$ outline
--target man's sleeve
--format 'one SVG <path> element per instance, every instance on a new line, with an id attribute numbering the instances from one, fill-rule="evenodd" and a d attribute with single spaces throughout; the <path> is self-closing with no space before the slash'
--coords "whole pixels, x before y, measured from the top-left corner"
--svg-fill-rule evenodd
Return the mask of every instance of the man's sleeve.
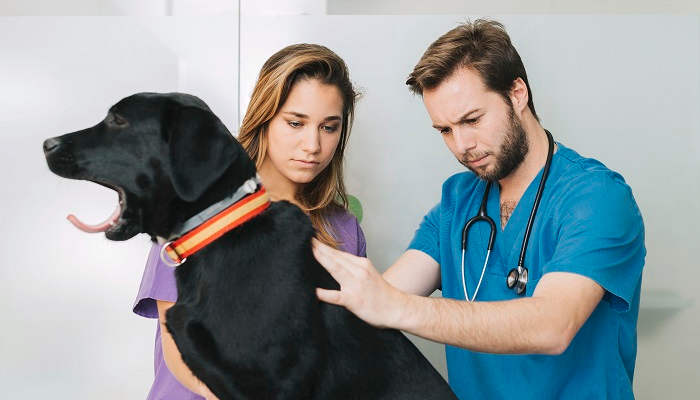
<path id="1" fill-rule="evenodd" d="M 641 214 L 632 195 L 631 189 L 622 182 L 609 178 L 594 182 L 587 182 L 577 186 L 582 189 L 568 193 L 566 199 L 562 204 L 561 219 L 553 258 L 543 268 L 543 274 L 558 271 L 576 273 L 590 278 L 607 290 L 604 299 L 610 302 L 613 309 L 622 312 L 628 311 L 640 281 L 646 251 L 644 245 L 644 228 Z"/>
<path id="2" fill-rule="evenodd" d="M 414 236 L 413 240 L 409 244 L 408 249 L 412 249 L 421 251 L 433 258 L 436 262 L 440 263 L 440 248 L 439 231 L 440 223 L 441 203 L 438 203 L 425 215 Z"/>

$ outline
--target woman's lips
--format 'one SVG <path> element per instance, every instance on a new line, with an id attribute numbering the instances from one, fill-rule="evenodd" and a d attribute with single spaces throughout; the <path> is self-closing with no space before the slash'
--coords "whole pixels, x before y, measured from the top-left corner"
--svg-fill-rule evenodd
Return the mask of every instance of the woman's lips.
<path id="1" fill-rule="evenodd" d="M 303 167 L 305 167 L 309 168 L 314 167 L 320 163 L 316 161 L 309 161 L 293 159 L 294 162 Z"/>

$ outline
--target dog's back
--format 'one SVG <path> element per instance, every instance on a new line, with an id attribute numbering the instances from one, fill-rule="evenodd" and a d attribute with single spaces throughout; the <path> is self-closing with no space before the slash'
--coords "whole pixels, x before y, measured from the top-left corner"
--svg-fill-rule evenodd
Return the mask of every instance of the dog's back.
<path id="1" fill-rule="evenodd" d="M 332 335 L 329 339 L 329 351 L 327 372 L 322 378 L 320 387 L 321 391 L 316 398 L 377 399 L 451 399 L 455 398 L 445 381 L 411 342 L 401 332 L 391 329 L 378 329 L 368 325 L 344 309 L 329 305 L 321 305 L 328 330 Z"/>

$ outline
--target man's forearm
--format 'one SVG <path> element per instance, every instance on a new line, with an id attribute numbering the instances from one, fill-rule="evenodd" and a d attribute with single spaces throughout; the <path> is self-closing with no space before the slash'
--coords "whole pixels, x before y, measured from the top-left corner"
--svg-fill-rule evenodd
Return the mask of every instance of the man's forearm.
<path id="1" fill-rule="evenodd" d="M 396 328 L 430 340 L 481 352 L 515 354 L 531 353 L 552 354 L 559 354 L 565 350 L 571 340 L 566 324 L 554 322 L 562 319 L 551 315 L 552 305 L 547 303 L 551 300 L 533 297 L 499 302 L 479 302 L 471 303 L 449 299 L 423 297 L 405 294 L 398 313 L 399 317 L 392 325 Z"/>
<path id="2" fill-rule="evenodd" d="M 313 238 L 312 247 L 315 257 L 340 285 L 340 290 L 316 289 L 317 297 L 324 302 L 343 306 L 368 323 L 378 327 L 396 328 L 434 341 L 482 352 L 520 354 L 525 353 L 560 354 L 565 350 L 580 328 L 586 321 L 603 297 L 604 289 L 595 280 L 575 273 L 555 272 L 544 274 L 539 280 L 531 297 L 497 302 L 469 302 L 444 299 L 426 298 L 404 292 L 428 293 L 438 278 L 439 264 L 425 255 L 413 257 L 410 262 L 396 263 L 384 280 L 367 258 L 358 257 L 332 248 Z M 407 284 L 402 275 L 416 272 L 430 284 L 426 286 Z"/>

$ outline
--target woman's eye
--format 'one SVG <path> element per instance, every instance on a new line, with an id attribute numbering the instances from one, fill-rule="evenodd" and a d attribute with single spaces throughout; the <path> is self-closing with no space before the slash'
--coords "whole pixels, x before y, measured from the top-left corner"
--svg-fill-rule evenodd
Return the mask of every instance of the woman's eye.
<path id="1" fill-rule="evenodd" d="M 297 128 L 302 126 L 302 123 L 298 121 L 289 121 L 288 123 L 291 127 L 296 128 Z"/>
<path id="2" fill-rule="evenodd" d="M 337 126 L 333 126 L 326 125 L 322 126 L 322 128 L 325 132 L 331 133 L 334 132 L 339 128 Z"/>
<path id="3" fill-rule="evenodd" d="M 442 135 L 447 134 L 451 132 L 450 128 L 444 128 L 439 131 Z"/>

